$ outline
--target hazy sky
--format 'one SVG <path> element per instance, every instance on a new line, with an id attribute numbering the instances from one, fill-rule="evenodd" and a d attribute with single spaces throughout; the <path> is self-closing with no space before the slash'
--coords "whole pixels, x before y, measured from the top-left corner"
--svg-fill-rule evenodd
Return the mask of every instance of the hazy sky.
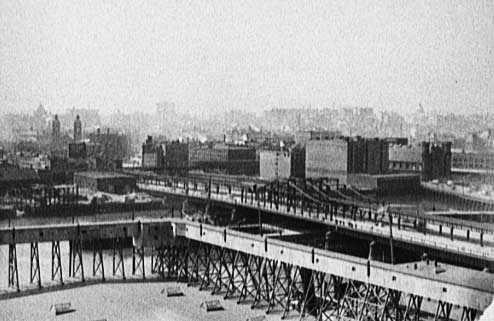
<path id="1" fill-rule="evenodd" d="M 0 0 L 0 111 L 16 109 L 28 110 L 34 108 L 41 102 L 50 110 L 89 106 L 103 110 L 154 110 L 156 102 L 167 100 L 195 110 L 231 108 L 247 108 L 253 110 L 302 104 L 323 107 L 345 104 L 406 111 L 413 109 L 421 102 L 426 110 L 468 112 L 494 110 L 494 1 L 415 0 L 333 1 L 187 1 L 85 0 L 39 1 Z"/>

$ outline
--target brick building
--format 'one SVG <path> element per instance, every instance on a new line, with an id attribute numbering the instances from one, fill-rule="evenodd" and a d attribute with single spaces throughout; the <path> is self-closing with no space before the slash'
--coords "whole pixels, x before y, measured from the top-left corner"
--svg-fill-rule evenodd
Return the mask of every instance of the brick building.
<path id="1" fill-rule="evenodd" d="M 223 144 L 189 144 L 189 169 L 202 170 L 206 172 L 216 172 L 234 175 L 258 175 L 259 171 L 259 163 L 256 158 L 256 152 L 255 148 L 240 146 L 235 146 Z"/>

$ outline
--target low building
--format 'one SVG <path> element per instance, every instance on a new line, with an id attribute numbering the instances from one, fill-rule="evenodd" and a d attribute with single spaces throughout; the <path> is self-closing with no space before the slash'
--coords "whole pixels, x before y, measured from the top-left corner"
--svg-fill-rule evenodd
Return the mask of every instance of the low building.
<path id="1" fill-rule="evenodd" d="M 433 143 L 429 142 L 423 142 L 419 145 L 406 146 L 400 145 L 391 145 L 389 148 L 389 171 L 393 173 L 415 173 L 420 174 L 425 181 L 436 179 L 444 178 L 449 176 L 451 172 L 452 160 L 451 147 L 452 143 L 450 142 Z"/>
<path id="2" fill-rule="evenodd" d="M 389 146 L 389 171 L 393 173 L 414 173 L 421 174 L 423 165 L 422 158 L 422 147 L 419 145 L 404 145 L 394 144 Z"/>
<path id="3" fill-rule="evenodd" d="M 137 189 L 135 177 L 114 172 L 98 172 L 89 171 L 85 172 L 80 172 L 74 173 L 74 184 L 81 188 L 86 188 L 93 191 L 98 191 L 117 194 L 127 194 Z"/>

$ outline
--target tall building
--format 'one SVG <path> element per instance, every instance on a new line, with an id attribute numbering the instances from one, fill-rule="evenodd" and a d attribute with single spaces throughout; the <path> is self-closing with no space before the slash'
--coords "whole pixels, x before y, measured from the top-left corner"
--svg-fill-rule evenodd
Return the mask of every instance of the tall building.
<path id="1" fill-rule="evenodd" d="M 74 122 L 74 141 L 76 142 L 81 140 L 82 138 L 82 123 L 78 114 L 76 117 L 76 119 Z"/>
<path id="2" fill-rule="evenodd" d="M 60 122 L 58 118 L 58 115 L 56 114 L 52 123 L 52 141 L 58 141 L 60 137 Z"/>

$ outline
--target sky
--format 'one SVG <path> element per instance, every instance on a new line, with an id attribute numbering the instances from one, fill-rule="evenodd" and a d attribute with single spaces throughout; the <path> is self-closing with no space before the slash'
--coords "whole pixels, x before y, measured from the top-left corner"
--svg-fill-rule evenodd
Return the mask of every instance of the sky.
<path id="1" fill-rule="evenodd" d="M 99 108 L 104 114 L 116 109 L 126 112 L 137 111 L 154 111 L 159 101 L 175 102 L 179 108 L 196 113 L 234 109 L 256 111 L 273 108 L 308 106 L 315 108 L 346 106 L 370 107 L 404 112 L 416 109 L 420 103 L 429 111 L 468 113 L 494 110 L 494 2 L 490 0 L 445 1 L 425 0 L 408 1 L 404 0 L 242 1 L 61 0 L 39 1 L 1 0 L 0 5 L 0 112 L 34 110 L 41 102 L 48 110 L 55 111 L 75 107 Z"/>

